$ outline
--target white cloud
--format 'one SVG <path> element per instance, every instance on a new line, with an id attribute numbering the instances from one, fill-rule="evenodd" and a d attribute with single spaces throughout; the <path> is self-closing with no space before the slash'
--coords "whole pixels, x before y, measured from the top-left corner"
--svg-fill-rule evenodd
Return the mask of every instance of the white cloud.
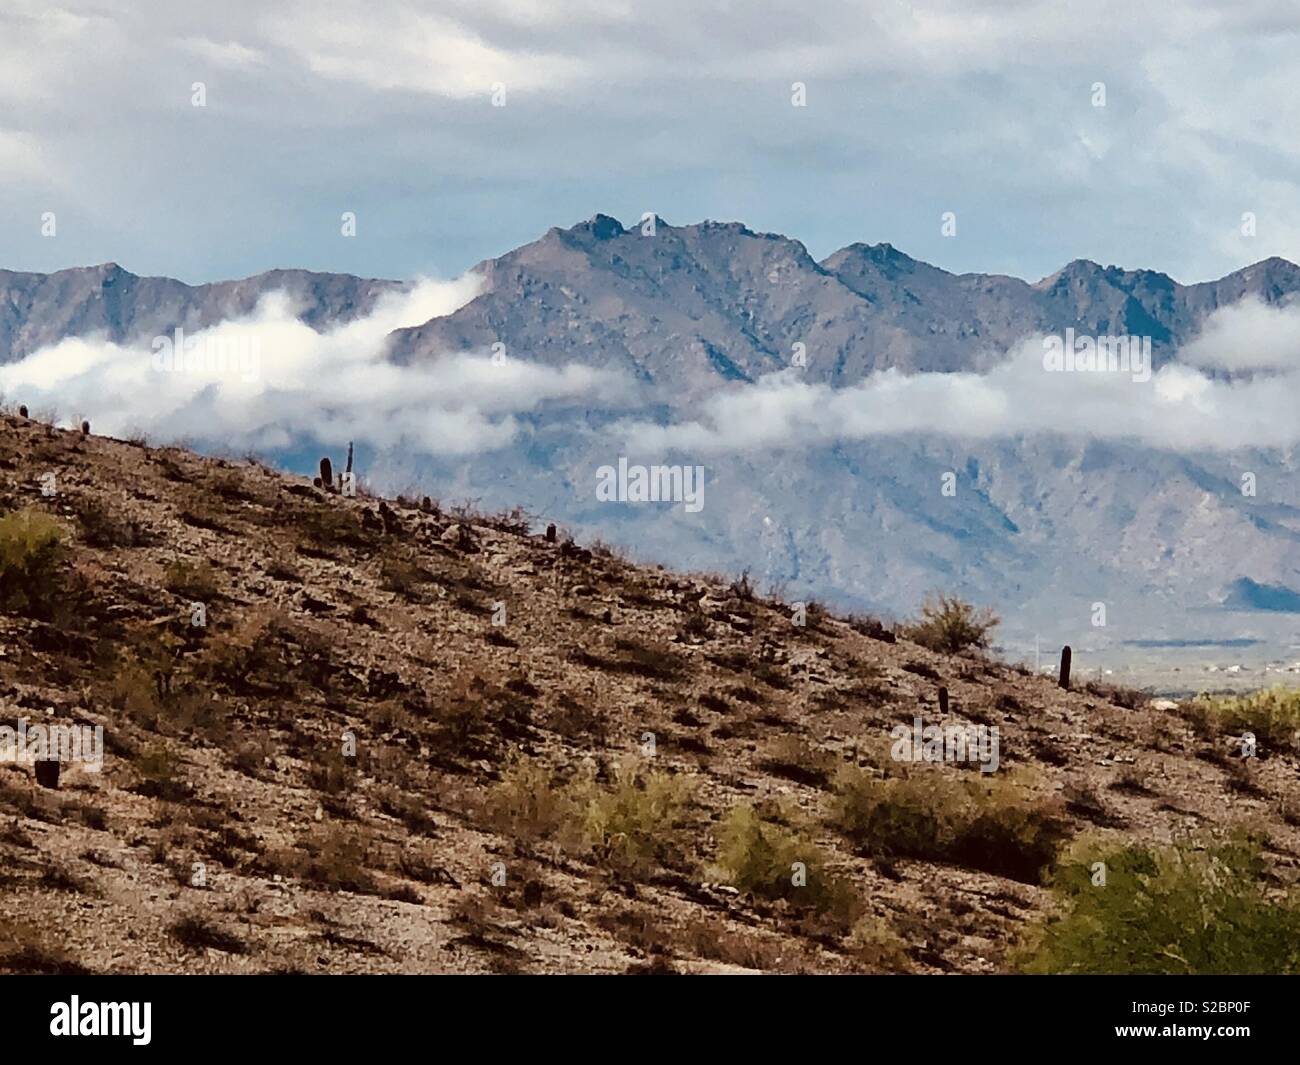
<path id="1" fill-rule="evenodd" d="M 385 295 L 370 314 L 319 334 L 301 321 L 284 293 L 270 293 L 248 317 L 228 320 L 187 338 L 175 334 L 145 343 L 117 344 L 94 338 L 70 338 L 0 369 L 0 392 L 21 397 L 33 410 L 52 405 L 69 415 L 89 417 L 98 431 L 115 436 L 141 429 L 158 439 L 208 441 L 231 447 L 282 448 L 308 440 L 356 439 L 377 448 L 401 448 L 432 455 L 463 455 L 507 446 L 521 430 L 517 417 L 552 401 L 569 402 L 597 396 L 604 405 L 627 394 L 628 384 L 614 374 L 579 366 L 550 368 L 512 358 L 498 364 L 487 354 L 459 354 L 403 367 L 386 359 L 387 338 L 394 329 L 417 325 L 455 310 L 477 294 L 479 279 L 468 277 L 452 282 L 421 281 L 404 292 Z"/>
<path id="2" fill-rule="evenodd" d="M 480 35 L 451 18 L 410 5 L 383 6 L 356 2 L 333 5 L 329 18 L 321 18 L 317 5 L 299 5 L 266 13 L 261 24 L 272 42 L 298 57 L 311 71 L 324 77 L 355 82 L 376 91 L 403 90 L 455 98 L 489 95 L 495 82 L 523 91 L 557 87 L 578 78 L 588 66 L 580 57 L 541 53 L 493 45 Z"/>
<path id="3" fill-rule="evenodd" d="M 51 176 L 44 151 L 36 138 L 29 133 L 0 129 L 0 169 L 10 181 L 17 177 L 47 179 Z"/>
<path id="4" fill-rule="evenodd" d="M 1208 318 L 1199 336 L 1181 349 L 1180 358 L 1191 365 L 1234 371 L 1273 370 L 1300 372 L 1300 305 L 1277 307 L 1250 298 L 1220 309 Z"/>
<path id="5" fill-rule="evenodd" d="M 1245 447 L 1284 448 L 1300 444 L 1300 360 L 1296 356 L 1300 315 L 1246 304 L 1218 312 L 1194 347 L 1199 358 L 1219 357 L 1235 369 L 1267 367 L 1279 372 L 1224 380 L 1183 363 L 1168 363 L 1144 382 L 1120 372 L 1050 372 L 1044 369 L 1042 338 L 1027 341 L 986 374 L 881 372 L 854 386 L 837 390 L 803 381 L 793 369 L 707 399 L 695 419 L 668 425 L 628 421 L 619 428 L 629 447 L 647 455 L 675 451 L 688 455 L 808 447 L 901 434 L 940 434 L 977 439 L 1051 433 L 1130 441 L 1146 446 L 1181 451 L 1227 450 Z"/>
<path id="6" fill-rule="evenodd" d="M 250 67 L 265 62 L 266 56 L 260 51 L 235 41 L 220 42 L 200 37 L 183 40 L 181 44 L 194 53 L 219 66 L 236 69 Z"/>
<path id="7" fill-rule="evenodd" d="M 671 218 L 741 217 L 758 228 L 797 234 L 819 256 L 855 239 L 885 240 L 949 267 L 1040 276 L 1076 256 L 1167 270 L 1184 281 L 1211 277 L 1274 253 L 1300 259 L 1300 226 L 1293 221 L 1300 132 L 1300 69 L 1293 61 L 1300 17 L 1287 0 L 1100 0 L 1086 11 L 1044 0 L 824 0 L 804 7 L 775 0 L 664 0 L 648 7 L 625 0 L 396 0 L 384 4 L 176 0 L 164 6 L 116 0 L 9 0 L 0 12 L 0 98 L 6 127 L 33 139 L 0 207 L 0 224 L 12 235 L 3 266 L 53 268 L 113 258 L 150 271 L 197 280 L 303 262 L 353 270 L 333 233 L 316 222 L 358 199 L 385 224 L 384 245 L 363 268 L 388 272 L 451 271 L 599 208 L 620 214 L 652 208 Z M 81 214 L 52 244 L 30 222 L 58 181 Z M 269 238 L 214 246 L 215 218 L 229 219 Z M 962 241 L 940 241 L 932 218 L 950 208 L 962 215 Z M 495 82 L 507 85 L 511 107 L 488 113 L 480 104 Z M 789 107 L 791 81 L 807 82 L 809 107 Z M 191 107 L 189 86 L 209 80 L 207 108 Z M 189 154 L 206 162 L 184 171 L 157 163 Z M 1258 237 L 1240 237 L 1242 212 L 1258 215 Z M 1092 82 L 1107 83 L 1107 107 L 1091 107 Z"/>

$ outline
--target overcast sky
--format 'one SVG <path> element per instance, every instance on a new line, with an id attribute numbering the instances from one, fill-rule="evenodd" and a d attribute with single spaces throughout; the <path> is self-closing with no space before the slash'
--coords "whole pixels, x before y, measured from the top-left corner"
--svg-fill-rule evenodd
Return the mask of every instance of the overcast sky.
<path id="1" fill-rule="evenodd" d="M 884 241 L 948 269 L 1002 272 L 1037 279 L 1075 258 L 1164 270 L 1183 282 L 1211 278 L 1274 254 L 1300 261 L 1300 6 L 1292 0 L 1095 0 L 1087 4 L 1005 0 L 805 0 L 801 3 L 601 0 L 366 0 L 34 3 L 4 0 L 0 20 L 0 268 L 47 270 L 114 260 L 131 270 L 203 282 L 289 265 L 375 276 L 455 275 L 474 263 L 603 210 L 629 223 L 651 210 L 673 223 L 728 219 L 801 239 L 818 258 L 852 241 Z M 342 212 L 356 212 L 357 236 L 340 234 Z M 941 236 L 942 214 L 956 212 L 957 235 Z M 807 107 L 792 107 L 792 82 L 805 84 Z M 43 213 L 54 212 L 57 236 L 41 235 Z M 1243 212 L 1256 215 L 1256 235 L 1242 235 Z M 193 107 L 194 82 L 203 82 L 207 106 Z M 493 85 L 504 85 L 505 107 L 492 106 Z"/>

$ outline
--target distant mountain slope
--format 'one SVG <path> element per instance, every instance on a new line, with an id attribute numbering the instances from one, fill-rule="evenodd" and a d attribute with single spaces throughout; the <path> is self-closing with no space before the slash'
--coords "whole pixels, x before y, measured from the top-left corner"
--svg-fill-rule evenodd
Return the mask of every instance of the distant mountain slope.
<path id="1" fill-rule="evenodd" d="M 1260 607 L 1300 591 L 1300 482 L 1297 455 L 1274 452 L 1175 454 L 1082 439 L 956 440 L 939 433 L 708 458 L 709 501 L 702 515 L 595 504 L 593 474 L 617 444 L 601 431 L 621 412 L 596 400 L 583 418 L 537 414 L 516 447 L 461 461 L 438 461 L 410 448 L 365 459 L 375 483 L 504 507 L 519 503 L 636 550 L 639 557 L 702 569 L 751 570 L 757 578 L 844 605 L 907 614 L 927 591 L 941 587 L 993 605 L 1005 614 L 1007 638 L 1112 645 L 1122 641 L 1235 636 L 1294 643 L 1293 615 Z M 460 310 L 390 335 L 392 359 L 413 365 L 502 343 L 510 357 L 557 366 L 570 363 L 615 367 L 641 381 L 654 414 L 689 419 L 692 403 L 786 367 L 800 344 L 807 354 L 806 380 L 847 387 L 880 370 L 984 370 L 1026 335 L 1074 328 L 1082 333 L 1151 335 L 1157 363 L 1172 358 L 1214 311 L 1247 297 L 1284 305 L 1300 294 L 1300 266 L 1268 258 L 1215 281 L 1182 286 L 1164 274 L 1075 261 L 1036 283 L 999 275 L 949 273 L 883 244 L 852 243 L 818 263 L 798 241 L 729 223 L 630 225 L 599 215 L 479 264 L 483 291 Z M 0 273 L 0 360 L 12 359 L 67 336 L 99 332 L 118 340 L 204 326 L 252 309 L 261 295 L 284 288 L 315 327 L 365 314 L 396 282 L 286 270 L 193 288 L 165 278 L 140 278 L 112 265 L 42 275 Z M 958 471 L 962 488 L 952 499 L 937 494 L 938 478 Z M 1245 498 L 1237 487 L 1244 470 L 1257 475 L 1261 493 Z M 1105 629 L 1088 621 L 1095 602 L 1110 604 Z M 320 445 L 306 442 L 285 454 L 295 463 Z"/>
<path id="2" fill-rule="evenodd" d="M 756 233 L 739 224 L 707 222 L 679 227 L 657 220 L 652 237 L 603 214 L 568 229 L 551 229 L 539 240 L 479 265 L 487 281 L 483 294 L 453 314 L 396 334 L 394 356 L 405 361 L 502 342 L 520 357 L 551 363 L 578 361 L 623 367 L 670 390 L 666 399 L 689 397 L 729 379 L 748 380 L 791 364 L 795 343 L 806 345 L 808 379 L 845 386 L 881 369 L 945 371 L 984 368 L 1025 336 L 1073 327 L 1080 333 L 1151 336 L 1158 364 L 1196 333 L 1212 310 L 1250 295 L 1268 303 L 1284 302 L 1300 291 L 1300 266 L 1272 258 L 1212 282 L 1183 286 L 1154 271 L 1128 271 L 1079 260 L 1035 284 L 999 275 L 956 275 L 911 258 L 888 244 L 847 246 L 817 264 L 799 242 L 777 235 Z"/>
<path id="3" fill-rule="evenodd" d="M 111 341 L 144 340 L 182 328 L 191 332 L 252 311 L 262 294 L 283 290 L 300 309 L 303 320 L 316 327 L 366 314 L 381 293 L 400 287 L 401 283 L 298 270 L 273 270 L 246 279 L 191 286 L 167 277 L 138 277 L 114 263 L 47 274 L 0 271 L 0 361 L 12 361 L 70 336 L 102 335 Z"/>
<path id="4" fill-rule="evenodd" d="M 687 398 L 729 380 L 749 380 L 790 365 L 796 343 L 806 346 L 808 379 L 844 386 L 880 369 L 947 371 L 983 368 L 1026 335 L 1072 327 L 1083 333 L 1151 335 L 1158 362 L 1196 333 L 1210 312 L 1246 297 L 1282 304 L 1300 292 L 1300 267 L 1279 258 L 1268 259 L 1213 281 L 1183 286 L 1157 271 L 1118 269 L 1078 259 L 1036 284 L 1000 275 L 954 274 L 911 258 L 888 244 L 851 244 L 817 263 L 797 240 L 726 222 L 675 226 L 657 218 L 652 235 L 600 214 L 567 229 L 553 228 L 537 240 L 475 267 L 485 280 L 484 292 L 457 312 L 393 334 L 392 357 L 404 362 L 503 343 L 513 356 L 551 364 L 574 362 L 623 368 L 646 381 L 665 385 L 665 402 Z M 245 279 L 192 286 L 167 278 L 139 277 L 112 263 L 45 274 L 0 271 L 0 361 L 10 361 L 68 336 L 103 333 L 113 340 L 147 338 L 179 327 L 194 329 L 252 310 L 261 294 L 286 290 L 314 327 L 364 314 L 398 282 L 295 270 L 274 270 Z"/>

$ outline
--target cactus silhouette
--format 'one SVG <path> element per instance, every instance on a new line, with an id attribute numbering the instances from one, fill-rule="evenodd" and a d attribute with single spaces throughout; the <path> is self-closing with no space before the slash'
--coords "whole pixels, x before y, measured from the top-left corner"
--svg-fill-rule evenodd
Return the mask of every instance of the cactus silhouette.
<path id="1" fill-rule="evenodd" d="M 1069 645 L 1065 645 L 1062 650 L 1061 655 L 1060 666 L 1059 685 L 1062 689 L 1069 690 L 1070 686 L 1070 676 L 1072 653 L 1071 649 Z"/>
<path id="2" fill-rule="evenodd" d="M 320 459 L 320 478 L 323 486 L 326 490 L 333 491 L 334 489 L 333 473 L 331 460 L 327 456 Z"/>

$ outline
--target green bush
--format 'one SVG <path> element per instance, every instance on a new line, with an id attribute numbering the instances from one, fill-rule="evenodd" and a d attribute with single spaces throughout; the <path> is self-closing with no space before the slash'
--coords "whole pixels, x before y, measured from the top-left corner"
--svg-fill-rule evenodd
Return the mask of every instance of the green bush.
<path id="1" fill-rule="evenodd" d="M 1053 874 L 1052 886 L 1061 910 L 1034 929 L 1012 959 L 1019 970 L 1036 974 L 1244 975 L 1300 973 L 1300 898 L 1273 894 L 1264 883 L 1258 848 L 1243 839 L 1204 847 L 1185 843 L 1160 847 L 1132 846 L 1107 849 L 1095 844 L 1080 849 Z M 1098 883 L 1098 862 L 1104 863 L 1105 885 Z"/>
<path id="2" fill-rule="evenodd" d="M 667 866 L 680 861 L 684 849 L 680 844 L 692 797 L 691 788 L 684 777 L 661 771 L 638 771 L 625 765 L 615 769 L 613 781 L 609 785 L 583 784 L 576 789 L 584 802 L 583 828 L 588 844 L 603 863 L 617 870 L 631 874 L 643 873 L 656 866 Z"/>
<path id="3" fill-rule="evenodd" d="M 806 835 L 762 816 L 753 806 L 742 804 L 733 808 L 718 830 L 717 866 L 724 879 L 738 889 L 769 900 L 784 899 L 795 906 L 838 918 L 847 929 L 861 908 L 850 886 L 828 870 L 825 852 Z"/>
<path id="4" fill-rule="evenodd" d="M 1295 750 L 1300 732 L 1300 689 L 1274 688 L 1241 695 L 1214 697 L 1203 694 L 1185 706 L 1183 712 L 1196 730 L 1206 737 L 1227 733 L 1253 733 L 1259 745 L 1272 751 Z"/>
<path id="5" fill-rule="evenodd" d="M 57 521 L 41 511 L 29 508 L 0 517 L 0 610 L 44 619 L 55 611 L 62 589 L 58 570 L 65 553 L 64 531 Z"/>
<path id="6" fill-rule="evenodd" d="M 626 875 L 644 875 L 659 866 L 680 865 L 686 850 L 686 829 L 693 794 L 685 778 L 663 771 L 638 769 L 626 764 L 614 768 L 612 781 L 602 783 L 589 774 L 563 784 L 556 783 L 550 771 L 538 762 L 514 756 L 487 797 L 485 809 L 490 826 L 523 841 L 552 840 L 562 848 L 592 858 L 614 871 Z"/>
<path id="7" fill-rule="evenodd" d="M 1001 622 L 996 614 L 989 609 L 979 609 L 961 599 L 940 594 L 923 602 L 920 619 L 903 628 L 903 636 L 935 652 L 954 654 L 971 648 L 984 649 L 989 646 L 992 631 Z"/>
<path id="8" fill-rule="evenodd" d="M 880 777 L 852 768 L 844 768 L 837 780 L 837 792 L 831 813 L 833 825 L 862 850 L 881 857 L 906 857 L 945 862 L 1031 883 L 1040 883 L 1044 868 L 1051 865 L 1066 834 L 1066 825 L 1053 801 L 1041 799 L 1013 779 L 946 771 L 935 766 L 894 778 Z"/>

